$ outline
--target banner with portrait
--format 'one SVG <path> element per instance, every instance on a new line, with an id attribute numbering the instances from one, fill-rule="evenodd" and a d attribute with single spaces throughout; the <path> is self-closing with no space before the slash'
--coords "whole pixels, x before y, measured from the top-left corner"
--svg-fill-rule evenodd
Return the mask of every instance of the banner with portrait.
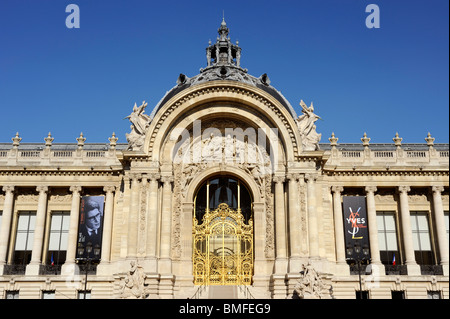
<path id="1" fill-rule="evenodd" d="M 104 196 L 82 196 L 80 204 L 80 212 L 78 229 L 77 250 L 76 258 L 85 258 L 100 259 L 100 252 L 96 257 L 93 250 L 101 251 L 104 210 Z M 88 243 L 92 250 L 90 254 L 88 255 L 87 249 Z M 80 254 L 79 249 L 80 247 L 84 248 L 82 254 Z"/>
<path id="2" fill-rule="evenodd" d="M 366 196 L 343 196 L 343 211 L 345 239 L 346 247 L 354 248 L 357 244 L 361 249 L 359 256 L 354 253 L 353 251 L 352 256 L 347 256 L 347 258 L 354 259 L 355 257 L 363 257 L 363 252 L 362 251 L 364 247 L 369 247 L 369 241 L 368 222 L 366 206 Z M 365 258 L 370 258 L 370 256 L 364 256 Z"/>

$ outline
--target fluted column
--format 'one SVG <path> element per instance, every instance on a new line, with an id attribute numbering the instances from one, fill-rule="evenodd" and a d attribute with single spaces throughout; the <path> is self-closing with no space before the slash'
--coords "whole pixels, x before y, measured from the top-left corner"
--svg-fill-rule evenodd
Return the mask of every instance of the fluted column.
<path id="1" fill-rule="evenodd" d="M 285 178 L 281 176 L 275 176 L 273 179 L 275 183 L 275 212 L 276 250 L 276 254 L 275 273 L 282 274 L 287 273 L 287 256 L 286 233 L 286 225 L 285 206 L 284 191 L 284 187 L 283 183 Z"/>
<path id="2" fill-rule="evenodd" d="M 301 221 L 299 201 L 298 184 L 299 174 L 290 174 L 288 178 L 289 178 L 289 221 L 289 235 L 290 251 L 289 272 L 299 272 L 301 265 L 300 259 L 301 251 L 301 246 L 300 229 Z"/>
<path id="3" fill-rule="evenodd" d="M 109 263 L 110 261 L 111 248 L 112 228 L 113 222 L 114 200 L 114 193 L 117 187 L 113 186 L 105 186 L 103 189 L 106 194 L 105 199 L 105 205 L 103 227 L 102 243 L 101 254 L 101 263 Z"/>
<path id="4" fill-rule="evenodd" d="M 172 211 L 172 188 L 173 176 L 164 176 L 160 178 L 163 183 L 163 200 L 162 204 L 161 225 L 160 253 L 159 272 L 163 274 L 172 274 L 171 258 L 170 260 L 171 252 L 171 233 Z"/>
<path id="5" fill-rule="evenodd" d="M 318 227 L 316 207 L 315 182 L 317 176 L 314 174 L 306 174 L 305 177 L 307 184 L 307 197 L 308 219 L 308 224 L 309 250 L 309 254 L 311 258 L 319 258 L 319 240 Z"/>
<path id="6" fill-rule="evenodd" d="M 400 202 L 401 220 L 403 239 L 404 243 L 405 257 L 405 263 L 408 268 L 408 275 L 419 275 L 420 273 L 419 269 L 416 267 L 417 265 L 415 258 L 414 246 L 413 241 L 410 213 L 408 199 L 408 193 L 410 190 L 410 186 L 399 186 L 398 189 Z"/>
<path id="7" fill-rule="evenodd" d="M 448 267 L 449 263 L 449 243 L 447 235 L 447 231 L 445 226 L 445 222 L 444 213 L 441 194 L 445 188 L 441 186 L 433 186 L 432 189 L 434 210 L 436 226 L 436 230 L 438 243 L 440 259 L 440 265 Z"/>
<path id="8" fill-rule="evenodd" d="M 366 193 L 367 205 L 367 210 L 369 230 L 369 239 L 371 255 L 371 264 L 381 265 L 381 260 L 380 255 L 378 233 L 377 220 L 376 213 L 375 198 L 374 194 L 378 189 L 374 186 L 367 186 L 365 189 Z"/>
<path id="9" fill-rule="evenodd" d="M 66 270 L 68 265 L 74 265 L 75 263 L 77 244 L 79 218 L 80 202 L 80 197 L 81 197 L 80 193 L 83 187 L 79 186 L 71 186 L 70 190 L 72 193 L 72 197 L 69 226 L 68 241 L 65 264 L 63 265 L 62 272 L 63 273 L 69 272 L 71 270 Z"/>
<path id="10" fill-rule="evenodd" d="M 44 236 L 45 224 L 47 205 L 47 198 L 48 186 L 38 186 L 37 191 L 39 192 L 37 212 L 36 213 L 36 221 L 34 233 L 33 245 L 31 259 L 30 263 L 26 269 L 26 275 L 39 275 L 39 266 L 41 263 L 42 251 Z"/>
<path id="11" fill-rule="evenodd" d="M 150 180 L 148 192 L 148 208 L 147 229 L 146 252 L 146 259 L 150 260 L 151 266 L 149 271 L 156 272 L 157 268 L 156 262 L 158 235 L 158 225 L 159 221 L 158 216 L 158 181 L 160 177 L 159 174 L 150 174 Z"/>
<path id="12" fill-rule="evenodd" d="M 140 174 L 130 174 L 131 183 L 130 198 L 130 208 L 128 220 L 128 236 L 127 259 L 133 259 L 137 257 L 138 237 L 138 224 L 139 202 L 139 182 Z"/>
<path id="13" fill-rule="evenodd" d="M 334 223 L 336 242 L 336 262 L 342 265 L 346 265 L 345 245 L 345 241 L 344 228 L 342 207 L 341 198 L 341 194 L 344 188 L 341 186 L 332 186 L 333 198 Z"/>
<path id="14" fill-rule="evenodd" d="M 13 212 L 14 196 L 14 186 L 9 185 L 2 188 L 5 193 L 5 197 L 2 216 L 2 221 L 0 231 L 0 275 L 3 274 L 3 267 L 6 263 L 7 252 L 10 234 L 11 228 L 11 224 Z"/>

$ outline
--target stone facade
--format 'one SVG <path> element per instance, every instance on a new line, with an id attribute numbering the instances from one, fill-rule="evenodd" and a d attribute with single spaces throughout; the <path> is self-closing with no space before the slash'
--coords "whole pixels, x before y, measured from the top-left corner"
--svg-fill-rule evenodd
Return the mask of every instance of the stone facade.
<path id="1" fill-rule="evenodd" d="M 298 118 L 289 102 L 271 85 L 266 74 L 256 79 L 239 66 L 241 50 L 237 44 L 231 44 L 226 24 L 222 21 L 217 42 L 207 47 L 207 67 L 194 77 L 180 75 L 177 85 L 168 92 L 149 115 L 144 114 L 147 103 L 135 105 L 129 117 L 132 126 L 125 145 L 118 143 L 114 133 L 106 144 L 87 144 L 82 134 L 71 144 L 54 144 L 50 132 L 42 144 L 22 143 L 19 134 L 12 138 L 13 143 L 0 143 L 0 296 L 7 297 L 12 292 L 18 292 L 20 298 L 41 298 L 44 292 L 54 292 L 55 298 L 76 298 L 79 291 L 90 290 L 92 298 L 192 298 L 199 289 L 194 285 L 192 234 L 195 199 L 199 187 L 206 179 L 216 176 L 231 176 L 243 182 L 251 193 L 254 234 L 254 264 L 252 285 L 248 287 L 254 297 L 269 298 L 291 298 L 296 295 L 320 298 L 353 298 L 360 287 L 359 277 L 352 272 L 346 260 L 342 208 L 343 195 L 366 196 L 370 239 L 371 273 L 362 275 L 361 288 L 372 298 L 392 298 L 392 291 L 403 291 L 406 298 L 427 298 L 429 292 L 438 292 L 441 297 L 449 298 L 448 270 L 449 144 L 436 144 L 429 134 L 423 144 L 403 144 L 397 134 L 391 144 L 371 144 L 365 133 L 360 144 L 340 144 L 333 133 L 328 143 L 319 143 L 321 136 L 316 131 L 314 108 L 301 101 L 303 115 Z M 101 260 L 87 280 L 76 262 L 77 234 L 81 195 L 105 195 Z M 377 212 L 394 212 L 400 256 L 395 260 L 406 272 L 395 274 L 388 271 L 380 256 Z M 54 212 L 67 212 L 69 217 L 65 260 L 60 269 L 48 271 L 50 228 Z M 420 266 L 416 259 L 410 212 L 424 212 L 429 223 L 433 264 Z M 23 212 L 33 212 L 35 217 L 30 260 L 15 266 L 15 242 L 18 229 L 18 216 Z M 245 138 L 236 137 L 243 130 Z"/>

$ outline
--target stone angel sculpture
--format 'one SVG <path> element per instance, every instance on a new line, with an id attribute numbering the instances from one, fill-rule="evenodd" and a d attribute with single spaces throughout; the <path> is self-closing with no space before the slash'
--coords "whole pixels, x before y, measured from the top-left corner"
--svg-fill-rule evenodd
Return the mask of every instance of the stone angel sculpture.
<path id="1" fill-rule="evenodd" d="M 146 131 L 151 121 L 151 119 L 148 115 L 144 113 L 147 104 L 144 100 L 142 104 L 138 107 L 136 103 L 133 108 L 133 112 L 128 116 L 123 119 L 128 119 L 132 123 L 130 127 L 132 132 L 125 134 L 128 142 L 128 149 L 133 150 L 140 149 L 144 142 Z"/>
<path id="2" fill-rule="evenodd" d="M 319 149 L 319 144 L 322 134 L 318 134 L 316 131 L 316 127 L 315 123 L 318 119 L 322 119 L 318 115 L 314 113 L 313 102 L 309 108 L 302 99 L 299 104 L 302 108 L 302 115 L 298 117 L 296 121 L 298 129 L 302 138 L 302 145 L 304 151 L 313 151 Z"/>

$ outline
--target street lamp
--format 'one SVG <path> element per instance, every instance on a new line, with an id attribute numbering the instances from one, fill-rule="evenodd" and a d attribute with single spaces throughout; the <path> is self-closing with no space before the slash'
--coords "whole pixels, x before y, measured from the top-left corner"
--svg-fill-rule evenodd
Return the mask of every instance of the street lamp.
<path id="1" fill-rule="evenodd" d="M 354 260 L 358 267 L 359 281 L 360 292 L 359 293 L 360 299 L 362 299 L 362 289 L 361 270 L 361 266 L 363 262 L 367 260 L 370 252 L 369 248 L 365 243 L 361 250 L 361 245 L 359 243 L 355 243 L 353 247 L 349 245 L 346 249 L 347 255 L 349 258 Z M 355 257 L 351 258 L 354 252 L 355 253 Z M 361 251 L 362 249 L 362 258 L 361 255 Z"/>
<path id="2" fill-rule="evenodd" d="M 98 257 L 100 254 L 100 247 L 97 243 L 93 248 L 92 242 L 88 242 L 84 248 L 83 244 L 79 243 L 77 248 L 78 256 L 83 256 L 83 255 L 86 250 L 86 257 L 84 258 L 78 258 L 77 261 L 80 262 L 80 261 L 85 263 L 85 278 L 84 295 L 83 299 L 86 299 L 87 285 L 88 272 L 91 264 L 93 261 L 98 262 Z M 91 254 L 93 250 L 94 256 L 94 258 L 91 258 Z"/>

